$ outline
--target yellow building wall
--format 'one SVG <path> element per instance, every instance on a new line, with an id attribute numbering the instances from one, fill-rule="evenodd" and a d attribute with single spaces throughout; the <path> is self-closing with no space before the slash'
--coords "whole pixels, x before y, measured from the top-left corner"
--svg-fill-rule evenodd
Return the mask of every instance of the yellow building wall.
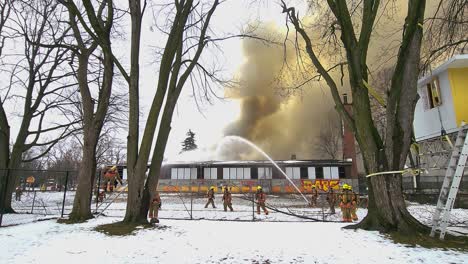
<path id="1" fill-rule="evenodd" d="M 460 121 L 465 121 L 465 123 L 468 123 L 468 68 L 453 68 L 448 70 L 448 74 L 451 87 L 454 109 L 456 118 L 457 126 L 462 122 Z"/>

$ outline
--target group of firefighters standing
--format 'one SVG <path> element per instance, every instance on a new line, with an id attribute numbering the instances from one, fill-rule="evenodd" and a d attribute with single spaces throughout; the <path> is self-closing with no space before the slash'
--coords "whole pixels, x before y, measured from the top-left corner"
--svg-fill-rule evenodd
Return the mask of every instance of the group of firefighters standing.
<path id="1" fill-rule="evenodd" d="M 158 191 L 156 190 L 151 200 L 149 213 L 150 223 L 159 223 L 158 216 L 158 212 L 161 207 L 161 199 Z M 261 208 L 266 215 L 270 214 L 266 208 L 266 195 L 263 191 L 262 186 L 257 186 L 257 190 L 256 193 L 255 198 L 257 205 L 257 214 L 260 214 L 260 210 Z M 224 186 L 223 189 L 223 194 L 222 198 L 224 210 L 226 212 L 228 208 L 231 212 L 234 211 L 232 205 L 232 197 L 231 188 Z M 206 195 L 207 199 L 207 203 L 205 205 L 205 209 L 211 204 L 213 208 L 216 208 L 214 201 L 215 199 L 215 187 L 211 186 Z"/>
<path id="2" fill-rule="evenodd" d="M 334 189 L 330 187 L 326 195 L 326 200 L 329 206 L 331 214 L 335 214 L 335 207 L 337 202 L 342 212 L 342 219 L 345 223 L 359 220 L 356 213 L 359 202 L 359 195 L 352 190 L 352 185 L 344 184 L 340 193 L 335 193 Z M 112 166 L 104 171 L 104 183 L 101 190 L 99 192 L 99 200 L 102 201 L 105 197 L 105 192 L 112 192 L 115 185 L 118 184 L 122 184 L 122 180 L 119 174 L 116 166 Z M 255 199 L 257 206 L 257 214 L 260 214 L 261 210 L 267 215 L 270 214 L 266 208 L 266 196 L 261 186 L 257 186 L 256 190 Z M 150 205 L 149 216 L 153 222 L 158 222 L 158 211 L 161 206 L 161 199 L 158 192 L 156 191 L 151 201 Z M 222 188 L 223 194 L 222 198 L 224 210 L 234 211 L 232 204 L 232 197 L 231 188 L 226 186 Z M 206 195 L 208 200 L 204 207 L 207 208 L 211 204 L 213 208 L 216 208 L 214 201 L 215 199 L 215 187 L 211 186 Z M 319 192 L 315 185 L 312 185 L 310 207 L 316 207 L 319 196 Z M 19 200 L 21 196 L 17 191 L 17 199 Z"/>
<path id="3" fill-rule="evenodd" d="M 357 221 L 358 219 L 356 212 L 359 201 L 359 195 L 352 190 L 352 186 L 347 184 L 343 184 L 341 193 L 336 194 L 333 188 L 329 188 L 329 189 L 326 195 L 326 200 L 330 208 L 330 213 L 335 215 L 335 206 L 338 201 L 341 209 L 342 215 L 342 221 L 347 222 Z M 317 188 L 313 184 L 312 189 L 311 201 L 310 206 L 317 206 L 317 201 L 319 194 Z"/>
<path id="4" fill-rule="evenodd" d="M 359 195 L 352 190 L 352 185 L 344 184 L 340 193 L 335 193 L 334 189 L 330 187 L 326 195 L 326 200 L 330 208 L 330 213 L 335 215 L 335 206 L 338 201 L 341 209 L 342 215 L 342 219 L 345 223 L 359 220 L 356 213 L 359 202 Z M 150 203 L 149 218 L 151 219 L 151 223 L 158 223 L 158 211 L 161 206 L 161 199 L 158 191 L 156 191 Z M 255 197 L 257 205 L 257 214 L 261 214 L 261 208 L 265 214 L 270 214 L 266 208 L 266 195 L 263 191 L 262 187 L 258 185 Z M 231 188 L 227 187 L 223 187 L 223 194 L 222 198 L 224 210 L 225 212 L 229 208 L 230 211 L 234 211 L 232 205 L 232 197 Z M 207 199 L 206 208 L 211 204 L 213 208 L 216 208 L 214 201 L 215 199 L 215 187 L 211 186 L 206 195 Z M 314 184 L 311 193 L 311 201 L 310 206 L 314 207 L 317 206 L 317 201 L 319 196 L 319 192 Z"/>
<path id="5" fill-rule="evenodd" d="M 265 203 L 266 201 L 266 195 L 263 191 L 262 187 L 261 186 L 257 186 L 257 191 L 255 197 L 256 202 L 257 200 L 257 214 L 260 214 L 260 209 L 262 209 L 267 216 L 269 212 L 267 211 Z M 224 187 L 223 188 L 223 196 L 222 198 L 224 210 L 226 212 L 229 207 L 230 211 L 234 211 L 232 205 L 232 197 L 231 188 L 230 188 L 226 186 Z M 206 209 L 211 204 L 213 208 L 217 208 L 216 207 L 214 203 L 215 195 L 215 187 L 211 186 L 207 193 L 207 196 L 208 200 L 205 206 Z"/>
<path id="6" fill-rule="evenodd" d="M 263 191 L 262 187 L 261 186 L 257 186 L 257 191 L 255 197 L 256 202 L 257 200 L 257 214 L 260 214 L 260 209 L 262 209 L 266 215 L 268 215 L 268 211 L 265 204 L 266 200 L 266 195 Z M 234 211 L 232 205 L 232 197 L 231 188 L 227 187 L 223 187 L 223 194 L 222 198 L 224 210 L 226 212 L 229 207 L 230 211 Z M 207 196 L 208 200 L 205 206 L 206 209 L 210 203 L 214 209 L 216 207 L 214 203 L 215 195 L 215 187 L 211 186 L 207 193 Z"/>

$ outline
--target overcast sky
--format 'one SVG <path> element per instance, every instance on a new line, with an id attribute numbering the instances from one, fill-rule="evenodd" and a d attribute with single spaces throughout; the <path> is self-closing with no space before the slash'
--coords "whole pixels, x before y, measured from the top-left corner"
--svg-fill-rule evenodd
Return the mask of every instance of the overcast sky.
<path id="1" fill-rule="evenodd" d="M 181 143 L 189 129 L 196 133 L 196 140 L 200 149 L 210 151 L 222 141 L 224 129 L 238 119 L 241 112 L 240 101 L 231 97 L 223 100 L 214 99 L 211 104 L 206 103 L 201 104 L 202 114 L 198 109 L 192 94 L 192 88 L 188 81 L 180 97 L 173 117 L 172 128 L 166 150 L 166 157 L 170 159 L 181 159 L 176 157 L 181 149 Z M 211 23 L 213 32 L 218 37 L 239 33 L 250 22 L 259 21 L 282 34 L 286 31 L 285 26 L 285 16 L 281 12 L 279 1 L 273 0 L 254 1 L 250 0 L 228 0 L 218 7 Z M 161 47 L 165 46 L 165 40 L 161 33 L 154 29 L 154 23 L 152 9 L 148 8 L 144 17 L 142 37 L 140 95 L 142 117 L 140 135 L 142 133 L 150 105 L 155 94 L 158 70 L 157 57 L 155 53 L 155 47 Z M 213 49 L 206 50 L 204 56 L 206 61 L 214 61 L 224 69 L 223 78 L 231 78 L 241 71 L 250 70 L 262 73 L 262 69 L 255 69 L 255 64 L 246 61 L 246 56 L 243 52 L 243 39 L 232 39 L 220 43 L 221 51 Z M 326 118 L 328 106 L 332 104 L 325 87 L 318 87 L 310 100 L 305 95 L 304 100 L 296 98 L 285 107 L 292 115 L 284 115 L 284 104 L 274 113 L 276 120 L 296 118 L 303 111 L 313 112 L 304 119 L 313 124 L 312 128 L 322 126 Z M 381 35 L 373 38 L 373 47 L 370 51 L 369 61 L 370 69 L 376 63 L 382 63 L 381 54 L 390 43 L 398 43 L 400 37 L 399 30 L 404 20 L 406 6 L 400 5 L 390 23 L 381 22 L 376 31 Z M 289 141 L 281 142 L 288 151 L 287 155 L 300 152 L 304 149 L 312 148 L 310 140 L 314 135 L 304 135 L 296 141 L 305 141 L 302 145 L 291 146 L 297 134 L 298 129 L 307 130 L 311 127 L 305 128 L 293 123 L 284 122 L 284 126 L 275 129 L 288 131 L 271 131 L 277 136 L 272 138 L 281 139 L 283 134 L 289 136 Z M 113 44 L 113 50 L 121 57 L 124 64 L 128 66 L 130 29 L 128 19 L 127 24 L 123 23 L 121 29 L 125 31 L 123 39 L 114 39 Z M 306 1 L 294 0 L 285 2 L 292 3 L 303 17 L 307 12 L 304 5 Z M 200 151 L 193 154 L 189 159 L 206 159 L 213 158 Z M 16 137 L 19 122 L 12 122 L 12 137 Z M 217 87 L 217 94 L 222 97 L 227 95 L 223 87 Z M 127 1 L 121 0 L 121 8 L 127 8 Z M 127 136 L 127 131 L 118 136 L 124 141 Z M 309 108 L 305 109 L 297 104 L 308 104 Z M 163 22 L 166 18 L 158 15 L 158 21 Z M 272 145 L 281 143 L 268 138 Z M 297 158 L 311 158 L 308 154 Z M 398 49 L 389 52 L 388 58 Z M 310 109 L 310 105 L 316 105 L 315 109 Z M 17 105 L 16 111 L 20 111 L 21 107 Z M 313 116 L 323 116 L 318 119 Z M 21 44 L 16 48 L 22 48 Z"/>
<path id="2" fill-rule="evenodd" d="M 172 122 L 172 128 L 166 150 L 166 156 L 171 159 L 176 158 L 181 149 L 181 142 L 186 137 L 185 133 L 190 129 L 196 133 L 196 140 L 200 149 L 212 149 L 223 138 L 223 129 L 239 117 L 239 102 L 228 98 L 221 100 L 216 99 L 212 101 L 212 105 L 206 103 L 202 105 L 203 114 L 199 112 L 192 96 L 192 88 L 188 82 L 180 97 Z M 249 0 L 229 0 L 218 7 L 212 20 L 211 24 L 214 32 L 219 36 L 231 34 L 238 34 L 242 28 L 246 26 L 249 21 L 259 20 L 266 23 L 272 23 L 278 26 L 283 25 L 285 20 L 278 1 L 264 1 L 259 4 L 249 5 Z M 155 92 L 156 80 L 155 70 L 157 66 L 152 63 L 154 56 L 150 56 L 154 43 L 158 43 L 159 33 L 148 30 L 153 23 L 152 15 L 147 12 L 143 34 L 143 51 L 141 64 L 145 65 L 141 74 L 141 87 L 142 112 L 146 115 Z M 216 60 L 223 66 L 225 77 L 232 77 L 245 61 L 242 51 L 242 39 L 231 39 L 220 44 L 222 52 L 212 53 L 208 56 L 216 56 Z M 218 87 L 217 95 L 225 96 L 223 87 Z M 199 152 L 194 155 L 205 155 Z"/>

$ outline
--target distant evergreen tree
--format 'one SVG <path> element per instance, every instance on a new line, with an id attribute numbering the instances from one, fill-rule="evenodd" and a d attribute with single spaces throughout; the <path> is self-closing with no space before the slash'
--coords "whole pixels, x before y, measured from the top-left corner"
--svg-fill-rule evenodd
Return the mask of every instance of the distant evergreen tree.
<path id="1" fill-rule="evenodd" d="M 186 133 L 187 137 L 182 143 L 182 150 L 181 152 L 189 151 L 194 150 L 198 148 L 195 142 L 195 133 L 193 132 L 189 129 L 190 130 Z"/>

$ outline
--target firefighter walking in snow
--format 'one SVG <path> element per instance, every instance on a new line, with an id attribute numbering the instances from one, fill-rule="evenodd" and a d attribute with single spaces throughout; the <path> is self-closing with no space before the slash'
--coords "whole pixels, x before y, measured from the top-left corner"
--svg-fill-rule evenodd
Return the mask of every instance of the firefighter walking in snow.
<path id="1" fill-rule="evenodd" d="M 121 185 L 122 185 L 122 180 L 120 176 L 116 166 L 112 166 L 112 167 L 107 169 L 104 174 L 105 181 L 107 182 L 106 185 L 106 191 L 111 192 L 113 192 L 114 188 L 116 184 L 117 183 Z"/>
<path id="2" fill-rule="evenodd" d="M 329 191 L 328 191 L 326 199 L 328 203 L 330 208 L 330 212 L 331 214 L 335 214 L 335 206 L 337 198 L 335 193 L 334 192 L 333 188 L 330 187 Z"/>
<path id="3" fill-rule="evenodd" d="M 344 184 L 342 188 L 342 192 L 340 196 L 340 206 L 342 213 L 342 217 L 344 222 L 352 222 L 351 216 L 352 200 L 352 193 L 350 189 L 348 188 L 351 187 L 347 184 Z"/>
<path id="4" fill-rule="evenodd" d="M 205 206 L 206 209 L 210 203 L 211 205 L 212 203 L 212 207 L 215 208 L 216 208 L 214 202 L 215 196 L 215 192 L 214 194 L 215 187 L 213 186 L 211 186 L 207 194 L 208 201 L 207 202 Z"/>
<path id="5" fill-rule="evenodd" d="M 232 195 L 230 191 L 227 186 L 225 188 L 224 186 L 224 191 L 222 200 L 223 200 L 224 211 L 227 211 L 228 206 L 229 207 L 230 211 L 233 211 L 232 204 Z"/>
<path id="6" fill-rule="evenodd" d="M 261 208 L 267 216 L 269 213 L 265 206 L 266 199 L 266 195 L 263 191 L 261 186 L 258 186 L 255 198 L 257 201 L 257 214 L 260 214 L 260 208 Z"/>
<path id="7" fill-rule="evenodd" d="M 99 202 L 103 202 L 106 196 L 104 186 L 101 190 L 101 188 L 98 189 L 98 200 Z"/>
<path id="8" fill-rule="evenodd" d="M 159 223 L 158 216 L 158 212 L 160 207 L 161 201 L 161 199 L 158 191 L 156 191 L 151 201 L 149 213 L 150 223 Z"/>
<path id="9" fill-rule="evenodd" d="M 21 186 L 17 186 L 15 192 L 15 200 L 17 201 L 21 201 L 21 197 L 23 192 Z"/>
<path id="10" fill-rule="evenodd" d="M 317 206 L 318 192 L 318 191 L 315 185 L 312 185 L 312 189 L 311 204 L 309 205 L 313 206 Z"/>
<path id="11" fill-rule="evenodd" d="M 351 219 L 354 221 L 358 221 L 358 217 L 356 213 L 358 204 L 359 204 L 359 197 L 357 193 L 356 193 L 352 190 L 352 186 L 350 186 L 348 187 L 351 193 L 351 201 L 352 199 L 350 212 L 351 214 Z"/>

